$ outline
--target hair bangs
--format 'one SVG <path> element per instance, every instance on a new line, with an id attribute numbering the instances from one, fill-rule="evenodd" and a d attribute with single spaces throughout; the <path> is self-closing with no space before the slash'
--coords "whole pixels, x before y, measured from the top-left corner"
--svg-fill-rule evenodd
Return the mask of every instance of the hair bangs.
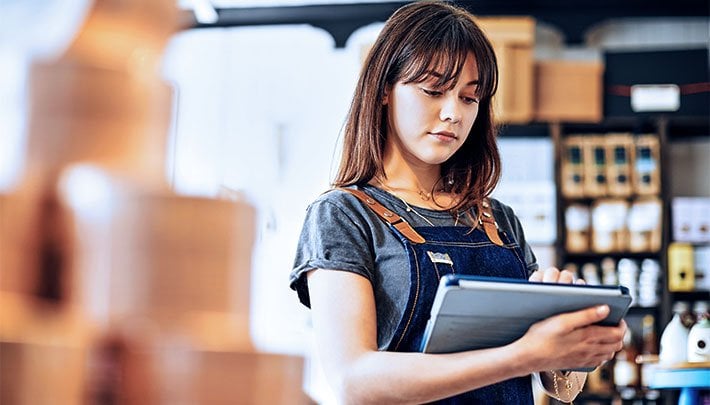
<path id="1" fill-rule="evenodd" d="M 478 69 L 478 83 L 477 94 L 482 98 L 492 97 L 495 93 L 497 88 L 497 66 L 495 54 L 488 44 L 481 40 L 482 33 L 472 20 L 465 20 L 444 18 L 432 27 L 409 36 L 407 43 L 394 66 L 402 69 L 396 69 L 390 83 L 400 81 L 407 83 L 419 83 L 435 77 L 434 86 L 447 90 L 453 88 L 456 84 L 467 58 L 471 55 L 475 58 Z"/>

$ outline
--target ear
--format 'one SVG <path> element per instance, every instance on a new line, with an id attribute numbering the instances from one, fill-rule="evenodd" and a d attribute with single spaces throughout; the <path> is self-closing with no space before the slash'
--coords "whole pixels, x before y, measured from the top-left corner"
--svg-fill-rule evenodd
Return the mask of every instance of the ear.
<path id="1" fill-rule="evenodd" d="M 388 105 L 389 102 L 390 86 L 386 86 L 384 90 L 384 95 L 382 101 L 382 105 Z"/>

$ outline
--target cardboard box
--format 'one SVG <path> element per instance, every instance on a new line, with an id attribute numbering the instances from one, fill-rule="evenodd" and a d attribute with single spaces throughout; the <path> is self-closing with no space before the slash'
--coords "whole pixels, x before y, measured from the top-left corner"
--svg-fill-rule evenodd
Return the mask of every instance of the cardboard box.
<path id="1" fill-rule="evenodd" d="M 608 195 L 616 197 L 627 197 L 631 196 L 633 191 L 632 182 L 632 163 L 635 150 L 633 136 L 630 134 L 608 134 L 605 136 L 607 160 Z"/>
<path id="2" fill-rule="evenodd" d="M 561 174 L 561 191 L 564 196 L 570 198 L 584 197 L 585 159 L 584 136 L 579 135 L 577 136 L 570 136 L 563 139 L 561 157 L 562 161 L 560 166 Z"/>
<path id="3" fill-rule="evenodd" d="M 477 21 L 492 43 L 497 57 L 499 72 L 499 81 L 498 90 L 494 100 L 495 117 L 498 122 L 517 123 L 526 123 L 533 119 L 533 51 L 535 35 L 535 20 L 530 17 L 486 17 L 477 19 Z"/>
<path id="4" fill-rule="evenodd" d="M 661 180 L 661 172 L 660 167 L 661 163 L 660 152 L 660 143 L 657 135 L 653 134 L 637 135 L 635 142 L 636 146 L 635 155 L 633 180 L 634 190 L 637 195 L 656 195 L 660 194 Z"/>
<path id="5" fill-rule="evenodd" d="M 568 252 L 580 253 L 589 251 L 590 243 L 590 235 L 591 223 L 590 210 L 588 206 L 580 204 L 574 204 L 567 207 L 565 211 L 565 217 L 566 233 L 565 246 Z"/>
<path id="6" fill-rule="evenodd" d="M 0 341 L 0 403 L 17 405 L 52 404 L 79 404 L 84 403 L 84 391 L 85 373 L 84 369 L 85 351 L 79 346 L 44 342 L 22 341 Z"/>
<path id="7" fill-rule="evenodd" d="M 599 63 L 568 61 L 540 61 L 535 63 L 534 70 L 534 118 L 539 121 L 589 122 L 594 123 L 599 122 L 603 119 L 602 94 L 603 65 Z"/>
<path id="8" fill-rule="evenodd" d="M 603 197 L 608 195 L 607 158 L 607 150 L 605 142 L 605 137 L 601 135 L 589 135 L 584 137 L 584 193 L 586 197 Z"/>
<path id="9" fill-rule="evenodd" d="M 662 201 L 657 197 L 646 197 L 633 202 L 630 209 L 628 218 L 629 238 L 629 250 L 632 252 L 658 252 L 661 247 L 662 213 Z"/>
<path id="10" fill-rule="evenodd" d="M 624 252 L 628 247 L 628 238 L 627 219 L 629 204 L 626 200 L 616 199 L 600 199 L 595 201 L 592 207 L 592 251 L 599 253 L 618 252 Z"/>
<path id="11" fill-rule="evenodd" d="M 89 403 L 99 403 L 98 399 L 107 397 L 128 404 L 207 404 L 211 405 L 252 404 L 310 404 L 303 390 L 303 359 L 299 356 L 232 350 L 222 348 L 208 349 L 194 345 L 189 341 L 176 336 L 167 335 L 145 339 L 127 338 L 116 335 L 96 344 L 89 359 L 89 377 L 86 390 L 90 399 Z"/>

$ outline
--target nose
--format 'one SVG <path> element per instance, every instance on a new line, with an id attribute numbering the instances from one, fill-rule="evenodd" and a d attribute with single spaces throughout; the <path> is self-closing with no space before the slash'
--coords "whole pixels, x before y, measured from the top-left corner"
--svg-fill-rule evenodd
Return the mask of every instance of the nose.
<path id="1" fill-rule="evenodd" d="M 440 111 L 440 120 L 445 122 L 448 121 L 452 123 L 457 123 L 461 120 L 462 116 L 462 112 L 459 105 L 457 97 L 450 95 L 450 96 L 442 98 L 442 103 Z"/>

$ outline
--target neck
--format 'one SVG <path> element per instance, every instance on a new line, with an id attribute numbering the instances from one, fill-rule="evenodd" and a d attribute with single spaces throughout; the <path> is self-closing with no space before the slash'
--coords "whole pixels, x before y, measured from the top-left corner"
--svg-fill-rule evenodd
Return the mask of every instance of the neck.
<path id="1" fill-rule="evenodd" d="M 441 165 L 435 164 L 414 163 L 406 159 L 400 153 L 396 153 L 392 150 L 397 148 L 390 148 L 389 152 L 386 149 L 383 165 L 385 175 L 385 179 L 379 179 L 380 182 L 385 184 L 391 188 L 417 192 L 431 193 L 441 176 Z"/>

